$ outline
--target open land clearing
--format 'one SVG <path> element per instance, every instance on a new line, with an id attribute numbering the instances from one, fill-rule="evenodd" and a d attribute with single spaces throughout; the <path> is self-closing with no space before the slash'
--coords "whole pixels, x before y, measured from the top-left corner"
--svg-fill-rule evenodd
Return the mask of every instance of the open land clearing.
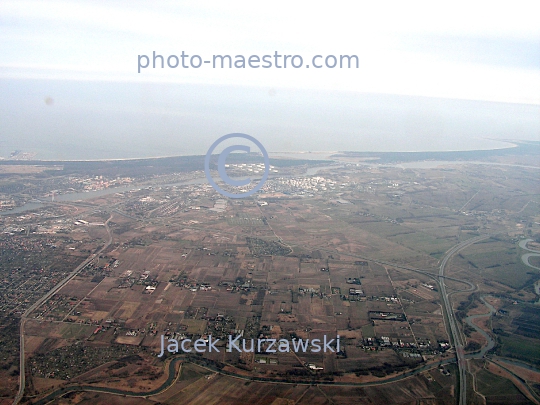
<path id="1" fill-rule="evenodd" d="M 339 403 L 401 403 L 421 400 L 427 403 L 453 403 L 458 384 L 454 350 L 437 278 L 440 261 L 452 247 L 483 234 L 489 236 L 451 256 L 444 275 L 453 313 L 457 319 L 469 358 L 489 341 L 463 319 L 488 312 L 481 300 L 486 299 L 497 311 L 472 323 L 498 343 L 488 355 L 491 362 L 510 357 L 519 361 L 498 375 L 484 362 L 473 366 L 478 389 L 466 392 L 473 403 L 489 393 L 490 384 L 499 384 L 500 398 L 526 402 L 538 381 L 535 369 L 540 363 L 536 283 L 540 273 L 522 262 L 519 239 L 540 237 L 538 169 L 461 165 L 419 169 L 349 164 L 344 167 L 328 168 L 312 176 L 300 176 L 295 183 L 286 179 L 270 179 L 259 199 L 228 200 L 223 209 L 212 210 L 220 195 L 201 185 L 158 186 L 106 195 L 83 202 L 57 203 L 47 206 L 52 215 L 40 220 L 41 233 L 32 227 L 37 218 L 3 217 L 3 227 L 30 229 L 2 236 L 5 246 L 20 249 L 31 240 L 49 238 L 32 249 L 55 249 L 55 256 L 69 263 L 81 262 L 104 245 L 108 235 L 103 223 L 107 219 L 113 242 L 31 315 L 23 327 L 28 381 L 25 393 L 37 401 L 60 388 L 80 384 L 132 394 L 153 393 L 148 399 L 134 398 L 132 403 Z M 340 352 L 242 353 L 225 351 L 227 336 L 240 334 L 247 339 L 330 339 L 340 335 Z M 178 364 L 171 378 L 167 361 L 159 358 L 162 339 L 195 339 L 210 336 L 221 339 L 220 352 L 202 354 Z M 72 393 L 57 403 L 126 403 L 121 396 L 87 389 L 81 393 Z M 17 312 L 16 296 L 5 302 L 5 308 Z M 17 373 L 15 363 L 6 360 L 5 370 Z M 522 387 L 512 381 L 514 374 L 525 381 Z"/>

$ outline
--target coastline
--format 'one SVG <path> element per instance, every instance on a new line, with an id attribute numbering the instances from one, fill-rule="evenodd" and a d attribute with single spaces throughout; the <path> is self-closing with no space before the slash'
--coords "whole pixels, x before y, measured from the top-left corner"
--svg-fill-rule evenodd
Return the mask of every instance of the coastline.
<path id="1" fill-rule="evenodd" d="M 492 141 L 501 142 L 507 144 L 506 146 L 481 149 L 458 149 L 448 150 L 426 151 L 419 150 L 411 151 L 314 151 L 269 151 L 270 157 L 276 159 L 311 160 L 335 160 L 335 157 L 360 155 L 377 157 L 383 155 L 387 156 L 392 155 L 437 154 L 484 153 L 506 151 L 511 151 L 525 144 L 540 144 L 540 141 L 516 140 L 501 140 L 489 138 L 484 138 Z M 157 160 L 189 158 L 204 158 L 204 155 L 194 154 L 188 154 L 184 155 L 171 155 L 140 157 L 120 158 L 78 159 L 12 159 L 0 157 L 0 164 L 35 165 L 44 165 L 68 163 L 123 162 L 139 162 Z"/>

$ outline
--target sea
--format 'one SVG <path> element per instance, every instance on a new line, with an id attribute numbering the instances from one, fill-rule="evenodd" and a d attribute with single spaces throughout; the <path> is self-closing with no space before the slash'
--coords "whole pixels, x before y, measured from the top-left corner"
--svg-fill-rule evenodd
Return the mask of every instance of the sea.
<path id="1" fill-rule="evenodd" d="M 473 150 L 504 148 L 512 145 L 507 140 L 540 140 L 540 106 L 533 105 L 395 95 L 329 91 L 266 87 L 219 86 L 213 85 L 20 79 L 0 79 L 0 158 L 9 158 L 15 151 L 40 160 L 78 160 L 121 159 L 205 154 L 212 143 L 227 133 L 243 133 L 251 135 L 262 143 L 271 156 L 283 155 L 316 158 L 333 151 L 362 151 L 385 152 Z"/>

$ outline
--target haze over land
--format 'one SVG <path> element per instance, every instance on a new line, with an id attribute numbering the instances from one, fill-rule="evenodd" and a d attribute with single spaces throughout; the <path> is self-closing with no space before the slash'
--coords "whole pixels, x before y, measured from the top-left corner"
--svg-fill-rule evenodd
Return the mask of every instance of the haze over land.
<path id="1" fill-rule="evenodd" d="M 328 3 L 320 6 L 276 0 L 270 4 L 253 2 L 181 1 L 2 0 L 0 8 L 0 404 L 94 404 L 119 405 L 260 404 L 517 404 L 540 403 L 540 26 L 535 2 L 515 0 L 512 4 L 457 2 Z M 214 148 L 214 142 L 229 133 L 246 133 L 254 142 L 227 139 Z M 217 66 L 216 59 L 232 58 L 231 66 Z M 227 154 L 241 142 L 243 153 Z"/>
<path id="2" fill-rule="evenodd" d="M 98 162 L 39 162 L 8 160 L 1 162 L 0 263 L 3 343 L 0 347 L 0 388 L 5 396 L 19 398 L 43 405 L 70 392 L 74 403 L 114 403 L 125 395 L 145 395 L 141 405 L 157 402 L 173 405 L 208 402 L 208 398 L 232 405 L 286 399 L 300 404 L 327 403 L 316 399 L 332 398 L 333 403 L 401 404 L 426 397 L 439 404 L 454 403 L 458 395 L 463 405 L 485 396 L 488 402 L 523 403 L 536 395 L 535 385 L 540 379 L 538 292 L 540 245 L 538 170 L 539 142 L 530 141 L 505 150 L 419 154 L 457 159 L 484 158 L 481 162 L 422 162 L 416 165 L 367 163 L 362 152 L 339 153 L 340 164 L 309 160 L 271 160 L 273 175 L 253 198 L 225 199 L 204 181 L 196 181 L 202 174 L 202 156 Z M 240 332 L 245 339 L 319 339 L 341 337 L 340 352 L 314 353 L 271 353 L 263 347 L 255 353 L 225 352 L 224 341 Z M 219 352 L 167 354 L 157 358 L 164 340 L 201 339 L 210 335 L 221 341 Z M 255 176 L 263 170 L 253 155 L 230 155 L 228 172 L 232 177 Z M 380 163 L 419 159 L 418 154 L 383 153 Z M 469 391 L 474 374 L 479 394 Z"/>

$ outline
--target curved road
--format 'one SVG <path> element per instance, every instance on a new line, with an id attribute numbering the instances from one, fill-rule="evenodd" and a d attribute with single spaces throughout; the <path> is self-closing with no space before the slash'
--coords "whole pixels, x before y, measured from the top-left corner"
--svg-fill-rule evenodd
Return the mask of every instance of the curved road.
<path id="1" fill-rule="evenodd" d="M 19 390 L 14 400 L 13 405 L 17 405 L 23 397 L 25 388 L 25 358 L 24 335 L 24 329 L 25 323 L 29 315 L 49 299 L 72 279 L 96 257 L 102 253 L 112 242 L 112 234 L 108 226 L 108 222 L 112 219 L 113 215 L 112 212 L 110 216 L 104 224 L 106 230 L 108 234 L 109 238 L 105 245 L 100 250 L 93 254 L 78 266 L 67 276 L 31 306 L 25 311 L 21 318 L 20 329 L 20 353 Z"/>
<path id="2" fill-rule="evenodd" d="M 462 282 L 470 286 L 469 291 L 476 288 L 472 283 L 443 275 L 446 265 L 451 257 L 459 251 L 477 242 L 492 237 L 489 235 L 472 238 L 457 245 L 448 251 L 441 263 L 438 277 L 432 273 L 425 271 L 382 261 L 374 261 L 383 264 L 387 264 L 397 267 L 422 273 L 430 276 L 438 280 L 443 298 L 443 307 L 450 325 L 451 335 L 458 354 L 457 358 L 460 370 L 459 392 L 458 390 L 460 405 L 466 405 L 466 386 L 465 361 L 462 342 L 454 315 L 446 291 L 446 287 L 444 283 L 446 279 Z M 146 397 L 150 395 L 154 395 L 168 388 L 176 378 L 174 378 L 175 371 L 174 366 L 177 361 L 182 359 L 176 358 L 169 365 L 169 378 L 162 386 L 152 391 L 144 393 L 126 391 L 101 387 L 85 386 L 75 386 L 62 388 L 55 391 L 40 400 L 37 404 L 45 404 L 57 397 L 62 396 L 70 392 L 79 391 L 91 391 L 138 397 Z M 401 375 L 392 377 L 386 380 L 367 383 L 339 383 L 327 382 L 317 383 L 321 385 L 350 386 L 362 386 L 379 385 L 397 381 L 411 376 L 427 370 L 434 367 L 438 367 L 438 363 L 434 364 L 429 364 Z M 284 384 L 288 383 L 262 378 L 254 378 L 242 376 L 220 370 L 213 370 L 232 377 L 253 381 L 257 381 Z M 444 360 L 442 364 L 453 363 L 455 359 Z M 313 384 L 313 382 L 294 382 L 294 384 Z M 348 253 L 338 252 L 353 257 L 360 257 L 360 256 Z M 77 271 L 79 270 L 90 261 L 93 257 L 84 262 Z M 101 249 L 100 252 L 106 248 L 112 240 L 112 237 L 108 244 Z M 76 274 L 74 270 L 73 276 L 71 278 Z"/>
<path id="3" fill-rule="evenodd" d="M 438 275 L 422 270 L 384 261 L 367 259 L 375 262 L 424 274 L 436 280 L 440 286 L 443 308 L 449 327 L 449 334 L 455 346 L 459 372 L 458 378 L 459 382 L 458 395 L 460 405 L 466 405 L 466 361 L 463 346 L 463 342 L 449 298 L 449 294 L 446 290 L 445 280 L 448 279 L 469 285 L 469 290 L 473 290 L 477 287 L 470 282 L 450 277 L 444 275 L 445 268 L 451 257 L 461 250 L 473 244 L 491 237 L 491 235 L 483 235 L 472 238 L 460 243 L 449 250 L 441 261 Z M 112 212 L 110 218 L 104 223 L 109 236 L 108 242 L 97 252 L 92 255 L 82 263 L 78 267 L 56 286 L 25 311 L 21 319 L 20 334 L 20 378 L 19 391 L 13 403 L 15 405 L 19 403 L 24 393 L 25 385 L 24 323 L 31 313 L 51 297 L 74 277 L 98 255 L 112 243 L 112 235 L 107 223 L 112 219 Z M 94 387 L 71 387 L 56 391 L 55 394 L 61 395 L 74 390 L 98 390 L 102 392 L 116 393 L 115 390 L 101 389 Z M 416 370 L 383 382 L 378 382 L 374 385 L 405 378 L 420 371 Z M 349 256 L 368 259 L 361 256 L 345 252 L 335 252 Z M 319 247 L 320 250 L 332 251 L 333 250 Z M 141 395 L 141 393 L 129 393 L 135 396 Z M 124 396 L 129 392 L 122 392 Z M 116 213 L 124 215 L 121 211 Z"/>
<path id="4" fill-rule="evenodd" d="M 456 354 L 458 365 L 458 381 L 459 383 L 457 391 L 458 405 L 467 405 L 467 387 L 466 362 L 463 341 L 454 312 L 449 299 L 449 294 L 446 290 L 444 271 L 449 260 L 457 253 L 461 250 L 473 244 L 491 237 L 493 235 L 482 235 L 477 237 L 472 238 L 460 243 L 449 250 L 444 257 L 441 262 L 439 270 L 439 284 L 443 307 L 448 324 L 449 330 L 449 334 L 456 350 Z"/>

